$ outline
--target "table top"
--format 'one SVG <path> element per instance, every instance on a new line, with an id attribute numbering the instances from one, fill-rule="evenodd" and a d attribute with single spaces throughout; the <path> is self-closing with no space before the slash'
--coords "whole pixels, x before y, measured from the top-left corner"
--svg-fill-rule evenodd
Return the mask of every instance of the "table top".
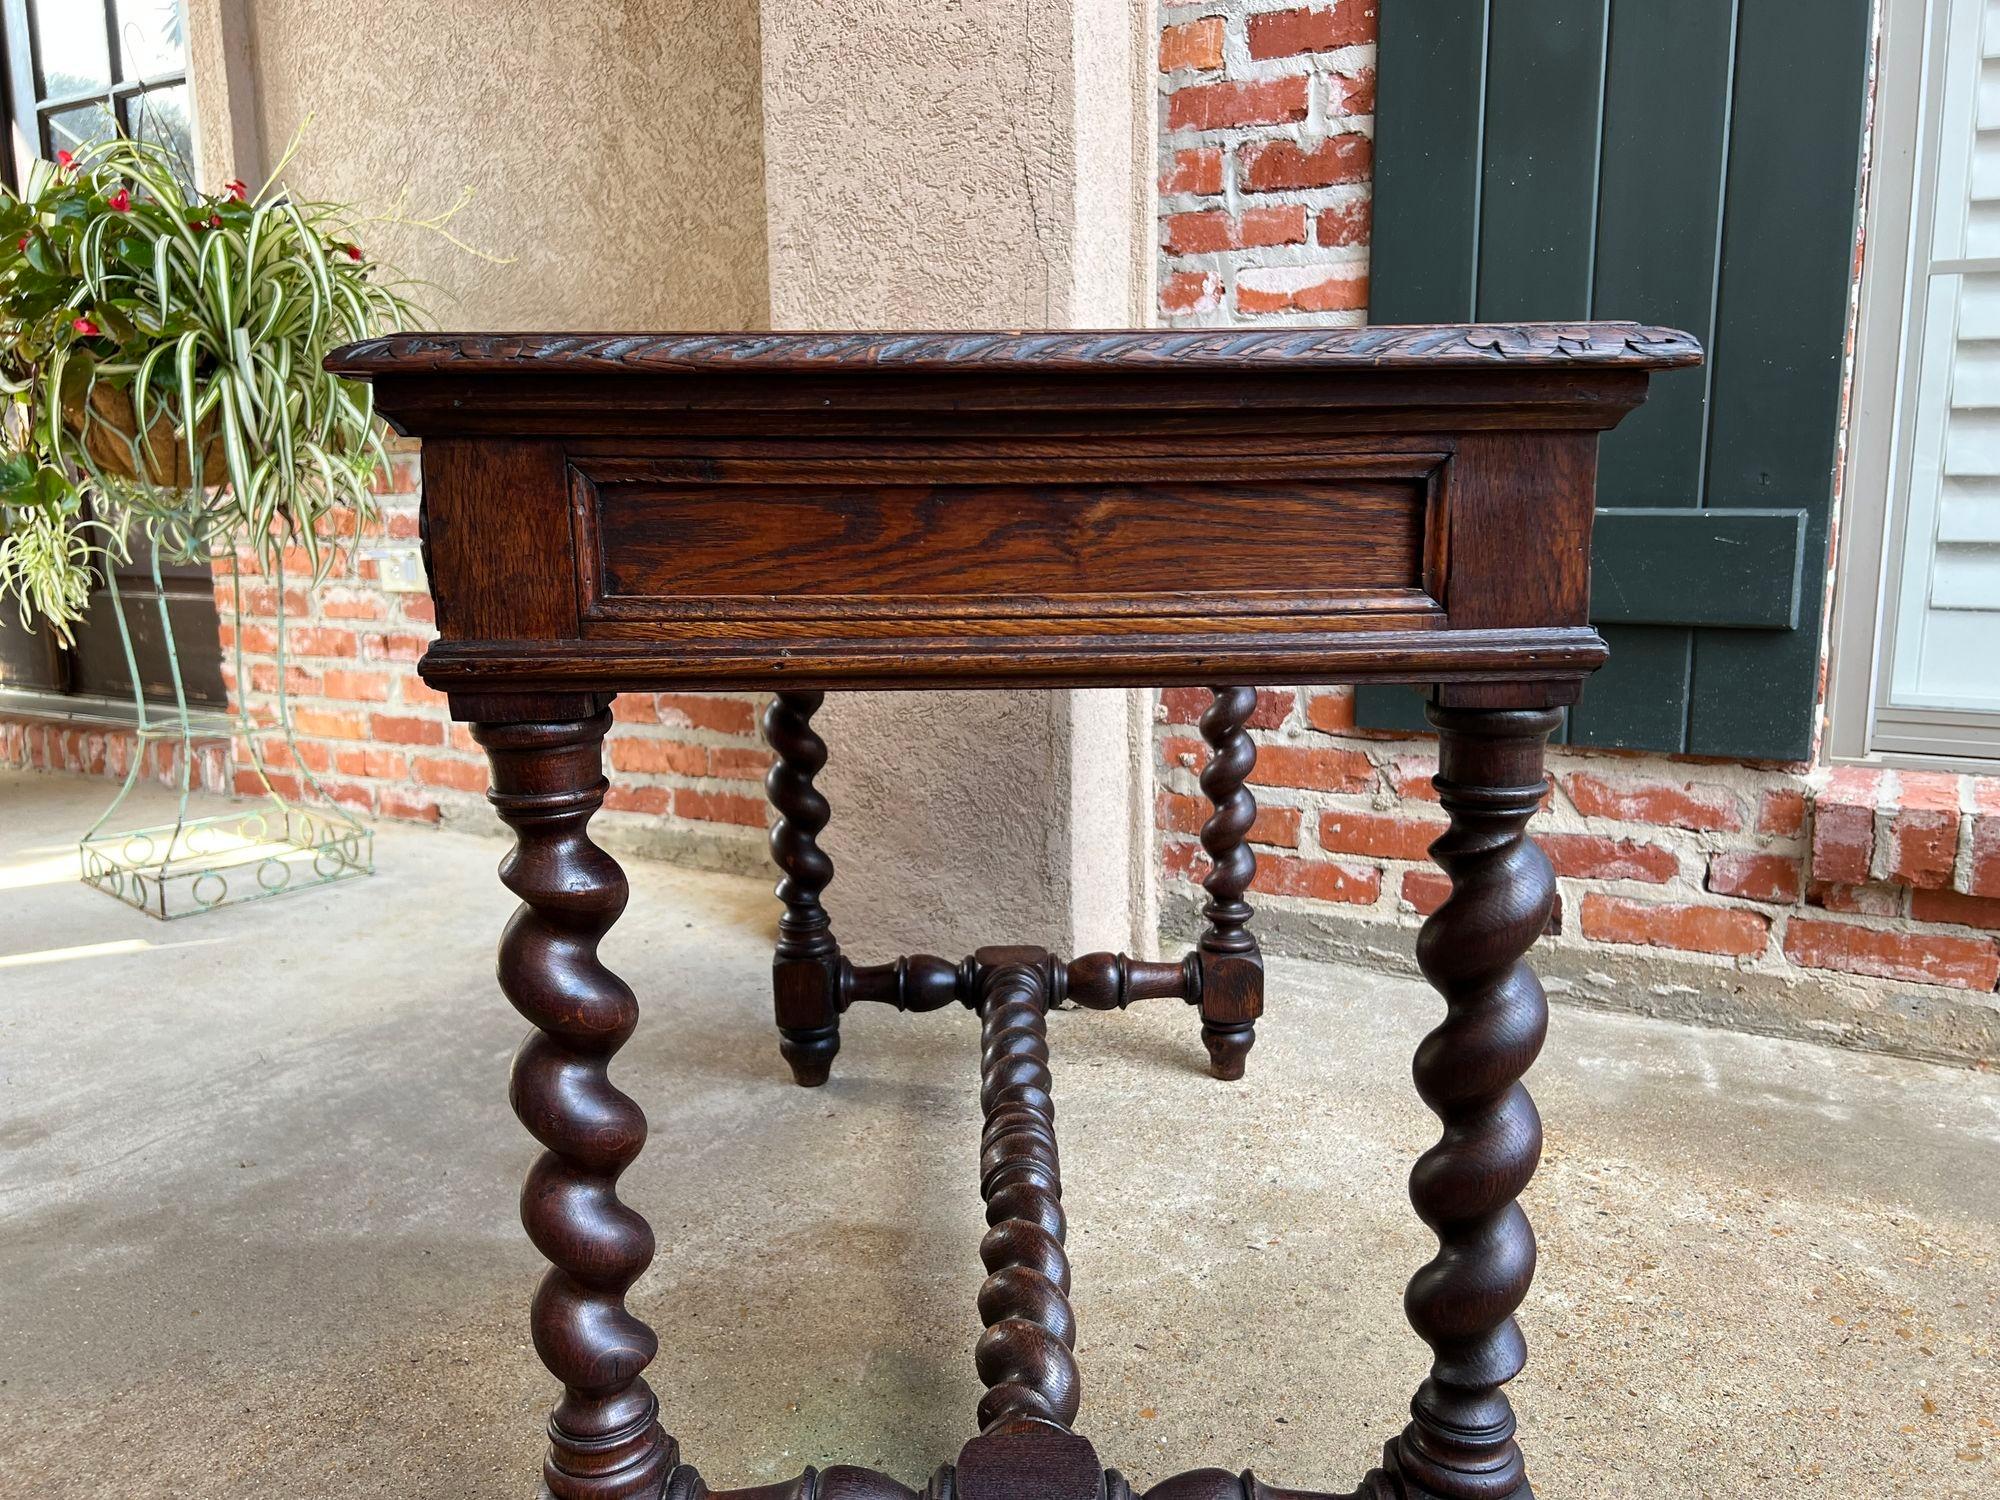
<path id="1" fill-rule="evenodd" d="M 1657 370 L 1698 364 L 1702 354 L 1693 336 L 1679 330 L 1625 322 L 1194 330 L 910 332 L 404 333 L 348 345 L 327 357 L 330 371 L 358 378 L 417 373 L 493 374 L 534 372 L 585 375 L 746 371 L 813 373 L 870 368 L 931 374 L 1021 365 L 1047 371 L 1158 369 L 1189 372 L 1293 370 L 1492 368 L 1498 366 L 1613 366 Z"/>

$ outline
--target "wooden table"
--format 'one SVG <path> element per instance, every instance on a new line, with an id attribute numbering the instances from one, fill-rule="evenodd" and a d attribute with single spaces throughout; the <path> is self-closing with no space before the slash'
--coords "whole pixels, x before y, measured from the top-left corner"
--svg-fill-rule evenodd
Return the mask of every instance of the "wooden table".
<path id="1" fill-rule="evenodd" d="M 780 1047 L 800 1085 L 825 1082 L 849 1004 L 976 1008 L 983 1020 L 981 1187 L 991 1228 L 982 1244 L 979 1432 L 924 1492 L 946 1500 L 1128 1500 L 1129 1488 L 1072 1429 L 1079 1396 L 1044 1014 L 1063 1000 L 1099 1009 L 1171 997 L 1196 1005 L 1216 1076 L 1240 1078 L 1262 1006 L 1262 965 L 1249 922 L 1253 684 L 1399 680 L 1428 685 L 1448 828 L 1431 849 L 1452 890 L 1419 935 L 1419 960 L 1448 1009 L 1416 1054 L 1415 1085 L 1444 1128 L 1412 1172 L 1411 1199 L 1441 1247 L 1408 1285 L 1407 1318 L 1435 1354 L 1407 1424 L 1351 1496 L 1489 1500 L 1530 1494 L 1503 1385 L 1524 1365 L 1514 1313 L 1531 1280 L 1535 1240 L 1516 1201 L 1539 1159 L 1540 1122 L 1521 1081 L 1546 1031 L 1545 997 L 1522 957 L 1547 923 L 1556 887 L 1525 826 L 1545 794 L 1543 743 L 1606 650 L 1587 618 L 1597 437 L 1643 400 L 1650 372 L 1699 361 L 1689 336 L 1629 324 L 1315 330 L 1017 334 L 403 335 L 345 348 L 330 367 L 373 382 L 381 411 L 424 444 L 424 546 L 441 637 L 420 665 L 490 755 L 493 803 L 517 836 L 501 877 L 523 902 L 500 942 L 500 986 L 534 1026 L 512 1069 L 513 1107 L 543 1147 L 521 1200 L 526 1231 L 552 1265 L 533 1301 L 533 1341 L 564 1390 L 550 1422 L 545 1487 L 562 1500 L 710 1494 L 666 1432 L 643 1374 L 658 1341 L 623 1298 L 653 1256 L 652 1230 L 615 1192 L 646 1133 L 642 1113 L 605 1072 L 638 1021 L 637 1000 L 595 953 L 627 899 L 623 873 L 585 832 L 606 791 L 599 750 L 618 691 L 765 690 L 782 916 L 773 974 Z M 1209 685 L 1205 931 L 1175 964 L 1013 947 L 856 965 L 840 950 L 821 899 L 833 869 L 815 841 L 830 813 L 813 782 L 828 753 L 810 723 L 828 689 Z M 910 1500 L 914 1492 L 871 1471 L 841 1466 L 732 1496 Z M 1157 1484 L 1153 1500 L 1261 1500 L 1293 1494 L 1217 1468 Z"/>

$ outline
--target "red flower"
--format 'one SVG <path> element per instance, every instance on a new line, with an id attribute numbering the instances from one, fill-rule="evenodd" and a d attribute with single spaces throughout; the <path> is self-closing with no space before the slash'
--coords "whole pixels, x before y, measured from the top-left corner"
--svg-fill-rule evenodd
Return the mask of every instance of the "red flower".
<path id="1" fill-rule="evenodd" d="M 79 317 L 73 320 L 72 327 L 77 334 L 85 336 L 96 336 L 102 331 L 93 321 L 86 317 Z"/>
<path id="2" fill-rule="evenodd" d="M 67 150 L 59 150 L 56 154 L 56 158 L 59 169 L 66 171 L 70 170 L 74 165 L 75 159 L 73 153 Z"/>
<path id="3" fill-rule="evenodd" d="M 341 247 L 351 260 L 358 262 L 362 259 L 362 252 L 357 244 L 349 243 Z"/>
<path id="4" fill-rule="evenodd" d="M 27 251 L 30 241 L 28 235 L 22 235 L 17 242 L 17 249 L 23 253 Z"/>
<path id="5" fill-rule="evenodd" d="M 107 205 L 113 212 L 124 213 L 129 212 L 131 207 L 131 200 L 129 191 L 121 186 L 107 198 Z"/>
<path id="6" fill-rule="evenodd" d="M 208 221 L 209 228 L 222 228 L 223 222 L 219 214 L 212 213 Z"/>
<path id="7" fill-rule="evenodd" d="M 239 202 L 245 201 L 247 194 L 247 186 L 241 179 L 232 179 L 224 184 L 224 192 L 231 200 Z"/>

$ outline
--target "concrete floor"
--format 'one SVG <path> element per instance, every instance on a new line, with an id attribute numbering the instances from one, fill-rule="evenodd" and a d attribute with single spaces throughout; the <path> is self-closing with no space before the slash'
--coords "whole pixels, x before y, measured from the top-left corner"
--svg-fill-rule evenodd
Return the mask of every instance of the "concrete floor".
<path id="1" fill-rule="evenodd" d="M 106 794 L 102 783 L 7 773 L 0 784 L 0 1488 L 5 1496 L 508 1497 L 530 1494 L 548 1388 L 522 1331 L 536 1260 L 515 1224 L 514 1190 L 532 1150 L 504 1104 L 504 1069 L 522 1025 L 491 988 L 491 945 L 511 903 L 492 876 L 498 845 L 470 836 L 385 827 L 374 879 L 161 926 L 68 879 L 69 842 Z M 1995 1311 L 2000 1311 L 2000 1083 L 1992 1076 L 1659 1023 L 1560 1009 L 1533 1086 L 1548 1120 L 1549 1154 L 1526 1203 L 1543 1239 L 1542 1271 L 1523 1313 L 1532 1361 L 1513 1391 L 1544 1500 L 1773 1495 L 1989 1497 L 2000 1493 Z M 916 1483 L 967 1436 L 974 1402 L 976 1026 L 967 1014 L 852 1013 L 832 1086 L 810 1093 L 786 1085 L 766 1024 L 767 889 L 635 863 L 632 908 L 604 949 L 650 1009 L 618 1075 L 653 1117 L 653 1140 L 626 1187 L 660 1232 L 661 1254 L 632 1301 L 663 1333 L 654 1380 L 685 1450 L 713 1483 L 747 1484 L 829 1461 L 865 1462 Z M 1229 1088 L 1205 1078 L 1192 1017 L 1180 1006 L 1054 1018 L 1086 1395 L 1081 1427 L 1138 1485 L 1196 1464 L 1248 1465 L 1275 1482 L 1345 1489 L 1397 1424 L 1424 1355 L 1399 1318 L 1400 1287 L 1428 1250 L 1401 1183 L 1434 1128 L 1407 1086 L 1407 1054 L 1437 1008 L 1417 984 L 1357 971 L 1281 962 L 1249 1081 Z"/>

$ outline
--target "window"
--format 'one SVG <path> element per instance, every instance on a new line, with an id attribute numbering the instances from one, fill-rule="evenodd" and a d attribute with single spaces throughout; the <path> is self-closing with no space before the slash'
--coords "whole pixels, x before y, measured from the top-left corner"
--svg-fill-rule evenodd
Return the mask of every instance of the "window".
<path id="1" fill-rule="evenodd" d="M 193 159 L 193 114 L 187 78 L 183 0 L 4 0 L 15 181 L 26 160 L 101 139 L 118 129 L 136 138 L 155 141 L 190 163 Z"/>
<path id="2" fill-rule="evenodd" d="M 1974 770 L 2000 769 L 2000 0 L 1893 0 L 1884 42 L 1876 149 L 1855 398 L 1854 469 L 1840 579 L 1829 748 L 1835 757 Z"/>
<path id="3" fill-rule="evenodd" d="M 158 143 L 191 165 L 193 158 L 193 113 L 187 73 L 183 0 L 0 0 L 10 138 L 1 166 L 18 186 L 31 160 L 107 137 L 115 130 Z M 62 646 L 48 630 L 24 631 L 11 615 L 0 619 L 0 707 L 51 708 L 67 716 L 117 717 L 129 701 L 132 675 L 107 588 L 99 588 L 71 646 Z M 225 704 L 213 587 L 206 563 L 163 564 L 165 606 L 172 621 L 189 701 L 209 707 Z M 117 573 L 132 631 L 133 662 L 148 698 L 172 701 L 171 673 L 147 560 L 136 551 L 132 562 Z"/>

